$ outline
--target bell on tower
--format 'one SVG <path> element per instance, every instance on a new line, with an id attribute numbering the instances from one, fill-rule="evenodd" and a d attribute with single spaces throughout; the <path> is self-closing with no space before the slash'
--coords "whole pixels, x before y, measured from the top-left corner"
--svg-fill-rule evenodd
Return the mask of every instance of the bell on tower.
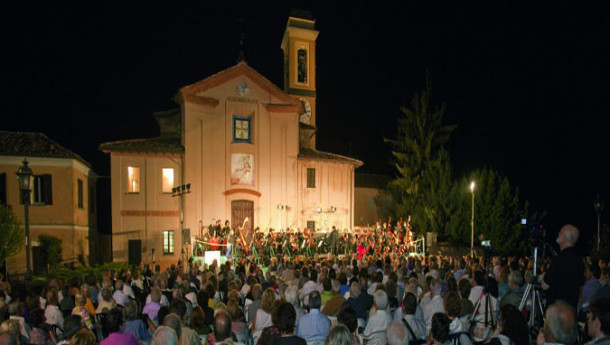
<path id="1" fill-rule="evenodd" d="M 319 32 L 315 28 L 315 20 L 309 11 L 292 8 L 287 24 L 281 47 L 284 53 L 284 89 L 291 96 L 299 100 L 302 104 L 302 112 L 300 115 L 300 122 L 310 128 L 315 128 L 316 122 L 316 83 L 315 66 L 316 40 Z M 315 148 L 315 134 L 311 133 L 309 147 Z"/>

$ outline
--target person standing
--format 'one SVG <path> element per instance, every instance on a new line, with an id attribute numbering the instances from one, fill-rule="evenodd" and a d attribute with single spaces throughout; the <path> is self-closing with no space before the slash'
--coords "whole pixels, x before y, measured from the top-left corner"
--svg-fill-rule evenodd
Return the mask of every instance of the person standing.
<path id="1" fill-rule="evenodd" d="M 584 272 L 585 270 L 583 260 L 576 250 L 575 245 L 579 237 L 579 231 L 574 225 L 568 224 L 563 226 L 557 237 L 556 241 L 559 245 L 561 250 L 557 257 L 553 260 L 548 270 L 543 276 L 541 284 L 544 291 L 546 291 L 547 305 L 551 305 L 556 301 L 561 299 L 567 302 L 576 310 L 579 298 L 580 289 L 584 282 Z"/>

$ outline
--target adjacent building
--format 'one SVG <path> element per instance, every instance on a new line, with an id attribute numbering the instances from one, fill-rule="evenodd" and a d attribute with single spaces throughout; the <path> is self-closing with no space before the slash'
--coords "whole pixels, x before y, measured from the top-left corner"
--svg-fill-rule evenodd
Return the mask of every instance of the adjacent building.
<path id="1" fill-rule="evenodd" d="M 215 220 L 229 220 L 233 226 L 239 225 L 247 241 L 257 226 L 260 230 L 294 228 L 327 229 L 331 227 L 350 228 L 354 225 L 354 172 L 363 162 L 352 158 L 316 150 L 316 41 L 318 32 L 314 27 L 315 21 L 306 13 L 293 13 L 289 17 L 281 46 L 284 52 L 284 89 L 279 88 L 243 61 L 234 66 L 193 84 L 179 88 L 176 99 L 179 109 L 154 114 L 161 131 L 160 137 L 103 143 L 99 148 L 111 156 L 113 259 L 135 261 L 141 258 L 166 264 L 178 260 L 194 237 L 202 235 L 205 227 Z"/>
<path id="2" fill-rule="evenodd" d="M 64 262 L 73 262 L 92 263 L 97 262 L 97 257 L 90 254 L 98 252 L 95 248 L 97 233 L 97 216 L 95 199 L 96 191 L 96 175 L 89 164 L 77 154 L 63 147 L 43 134 L 0 131 L 0 204 L 8 205 L 24 225 L 24 212 L 23 201 L 16 176 L 16 172 L 26 158 L 33 172 L 29 212 L 30 235 L 32 247 L 31 256 L 32 267 L 35 273 L 46 271 L 46 263 L 42 258 L 37 236 L 44 235 L 56 237 L 62 241 L 62 257 Z M 16 255 L 7 259 L 6 265 L 8 273 L 22 273 L 26 272 L 25 243 L 24 248 Z"/>

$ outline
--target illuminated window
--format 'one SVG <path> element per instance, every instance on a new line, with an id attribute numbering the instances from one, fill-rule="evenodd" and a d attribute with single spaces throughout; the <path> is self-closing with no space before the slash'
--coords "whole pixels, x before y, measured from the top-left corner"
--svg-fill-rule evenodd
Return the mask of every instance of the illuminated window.
<path id="1" fill-rule="evenodd" d="M 233 142 L 241 142 L 250 143 L 252 142 L 251 135 L 251 117 L 247 116 L 243 116 L 233 115 Z"/>
<path id="2" fill-rule="evenodd" d="M 133 167 L 129 166 L 128 169 L 128 179 L 127 192 L 130 193 L 139 193 L 140 191 L 140 173 L 139 175 L 140 169 L 137 167 Z"/>
<path id="3" fill-rule="evenodd" d="M 162 171 L 162 192 L 165 193 L 172 193 L 172 189 L 174 186 L 174 169 L 170 168 L 163 168 Z"/>
<path id="4" fill-rule="evenodd" d="M 316 186 L 315 180 L 316 178 L 316 172 L 315 168 L 307 168 L 307 188 L 315 188 Z"/>
<path id="5" fill-rule="evenodd" d="M 297 50 L 297 79 L 298 83 L 308 84 L 307 83 L 307 50 L 302 48 Z"/>
<path id="6" fill-rule="evenodd" d="M 163 253 L 166 254 L 173 254 L 174 252 L 174 231 L 172 230 L 164 230 L 163 233 Z"/>

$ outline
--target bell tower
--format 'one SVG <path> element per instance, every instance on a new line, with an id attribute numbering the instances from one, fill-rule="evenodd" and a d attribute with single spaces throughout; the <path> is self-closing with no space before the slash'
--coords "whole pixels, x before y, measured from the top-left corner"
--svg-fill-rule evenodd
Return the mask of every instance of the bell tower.
<path id="1" fill-rule="evenodd" d="M 284 53 L 284 89 L 291 96 L 301 101 L 303 108 L 300 116 L 301 128 L 307 128 L 311 132 L 311 136 L 308 147 L 315 148 L 315 129 L 311 128 L 316 126 L 316 72 L 315 74 L 316 40 L 319 32 L 315 28 L 315 20 L 310 12 L 296 9 L 292 9 L 287 24 L 281 46 Z"/>

